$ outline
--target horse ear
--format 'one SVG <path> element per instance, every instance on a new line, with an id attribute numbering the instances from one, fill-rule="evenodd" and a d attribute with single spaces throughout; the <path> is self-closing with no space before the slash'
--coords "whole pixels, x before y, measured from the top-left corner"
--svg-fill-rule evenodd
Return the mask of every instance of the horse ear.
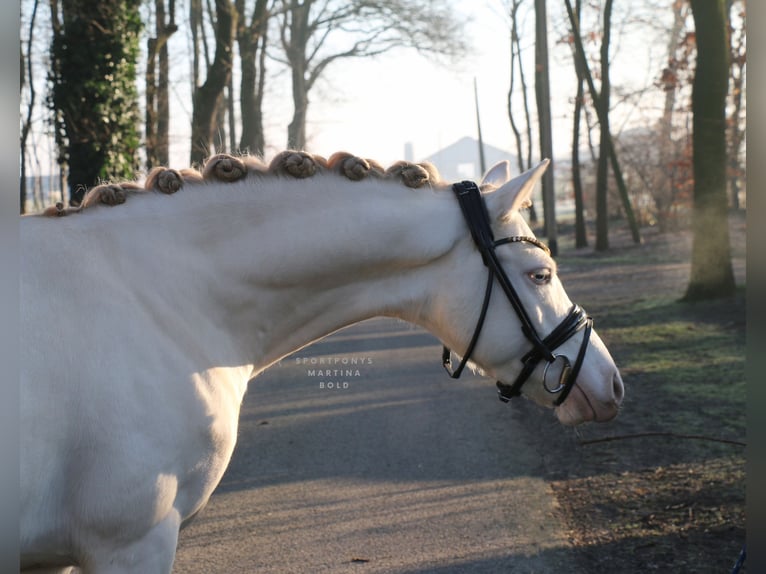
<path id="1" fill-rule="evenodd" d="M 508 160 L 502 160 L 489 169 L 481 180 L 481 186 L 489 185 L 493 187 L 498 187 L 509 181 L 510 177 L 510 164 Z"/>
<path id="2" fill-rule="evenodd" d="M 531 205 L 531 193 L 535 185 L 540 179 L 550 163 L 549 159 L 544 159 L 538 165 L 505 183 L 497 189 L 486 194 L 485 198 L 489 212 L 496 220 L 506 222 L 514 212 Z M 497 165 L 489 171 L 494 171 Z"/>

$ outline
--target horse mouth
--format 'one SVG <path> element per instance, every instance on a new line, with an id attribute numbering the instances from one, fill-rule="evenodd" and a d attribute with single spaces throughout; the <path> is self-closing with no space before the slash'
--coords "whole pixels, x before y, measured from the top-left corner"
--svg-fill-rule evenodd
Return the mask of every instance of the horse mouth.
<path id="1" fill-rule="evenodd" d="M 554 411 L 559 421 L 566 426 L 575 426 L 588 422 L 607 422 L 613 420 L 619 413 L 620 400 L 616 398 L 608 401 L 599 401 L 589 396 L 580 385 L 575 384 L 569 397 L 560 406 L 556 407 Z"/>

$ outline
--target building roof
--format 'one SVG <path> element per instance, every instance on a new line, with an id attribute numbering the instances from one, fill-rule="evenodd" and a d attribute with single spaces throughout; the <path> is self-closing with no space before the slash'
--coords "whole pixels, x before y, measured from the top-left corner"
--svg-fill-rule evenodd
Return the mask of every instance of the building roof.
<path id="1" fill-rule="evenodd" d="M 483 175 L 480 165 L 478 139 L 466 136 L 423 159 L 435 164 L 444 180 L 455 181 L 466 179 L 478 179 Z M 485 161 L 487 170 L 502 159 L 511 161 L 513 172 L 517 162 L 516 156 L 506 150 L 485 143 L 484 148 Z"/>

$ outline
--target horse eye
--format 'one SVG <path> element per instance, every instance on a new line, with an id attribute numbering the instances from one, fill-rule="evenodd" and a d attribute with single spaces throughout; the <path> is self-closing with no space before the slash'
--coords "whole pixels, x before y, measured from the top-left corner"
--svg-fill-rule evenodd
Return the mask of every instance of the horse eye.
<path id="1" fill-rule="evenodd" d="M 544 285 L 549 283 L 551 279 L 551 270 L 547 268 L 541 268 L 528 273 L 528 277 L 537 285 Z"/>

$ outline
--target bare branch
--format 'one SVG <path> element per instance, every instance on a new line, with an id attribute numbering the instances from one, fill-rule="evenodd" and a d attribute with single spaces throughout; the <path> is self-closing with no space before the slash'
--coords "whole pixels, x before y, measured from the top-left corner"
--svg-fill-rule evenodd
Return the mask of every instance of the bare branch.
<path id="1" fill-rule="evenodd" d="M 659 437 L 665 437 L 677 439 L 682 439 L 703 440 L 745 447 L 746 443 L 739 441 L 708 436 L 698 435 L 681 434 L 672 432 L 665 432 L 657 431 L 655 432 L 647 432 L 624 435 L 615 436 L 589 440 L 579 441 L 580 446 L 584 446 L 621 440 L 638 438 Z"/>
<path id="2" fill-rule="evenodd" d="M 277 25 L 284 54 L 292 70 L 295 113 L 289 129 L 288 145 L 301 148 L 305 145 L 305 122 L 309 91 L 331 63 L 342 59 L 372 57 L 400 47 L 416 50 L 420 53 L 432 57 L 449 59 L 452 63 L 467 51 L 464 35 L 459 33 L 463 23 L 455 20 L 448 0 L 435 0 L 425 3 L 414 0 L 355 0 L 344 2 L 336 0 L 276 0 L 279 10 Z M 279 56 L 271 56 L 276 60 L 280 60 Z"/>

